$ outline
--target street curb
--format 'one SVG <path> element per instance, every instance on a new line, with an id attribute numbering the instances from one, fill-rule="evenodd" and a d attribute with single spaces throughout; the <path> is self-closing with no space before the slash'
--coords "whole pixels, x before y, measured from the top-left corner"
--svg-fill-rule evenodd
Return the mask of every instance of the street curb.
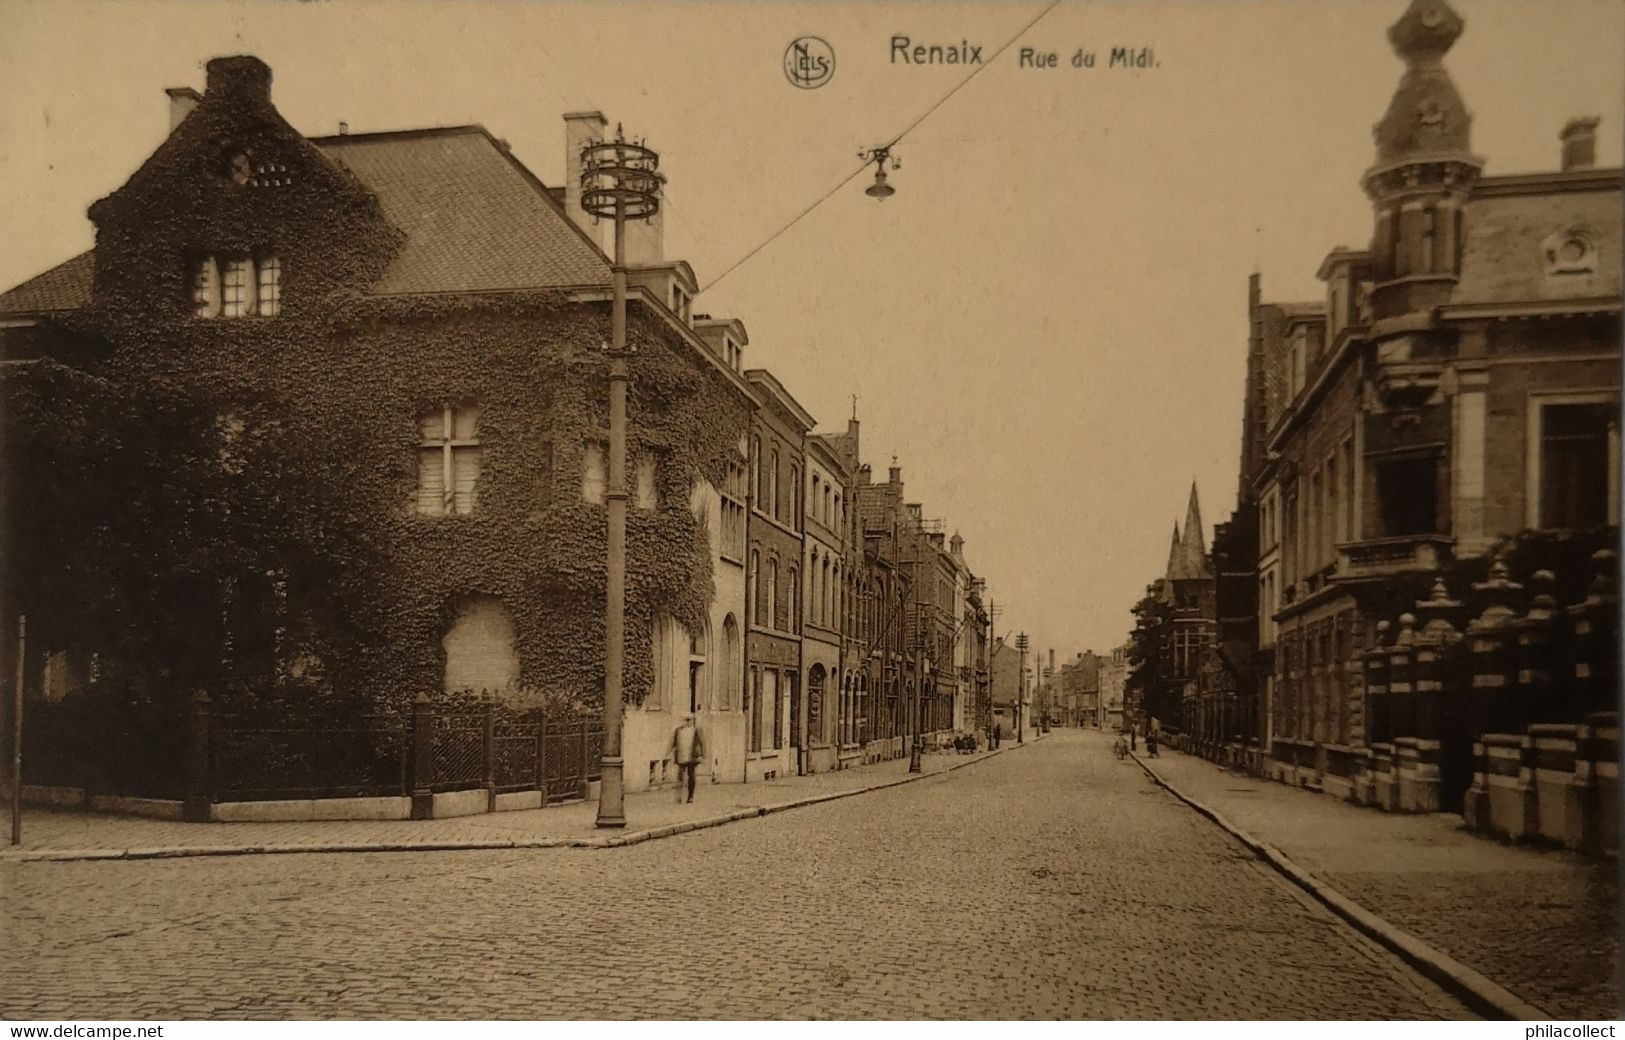
<path id="1" fill-rule="evenodd" d="M 533 839 L 356 843 L 318 843 L 278 845 L 173 846 L 126 849 L 37 849 L 14 853 L 0 851 L 0 862 L 101 862 L 260 855 L 420 852 L 496 851 L 566 848 L 611 849 L 624 847 L 830 801 L 847 798 L 936 777 L 979 763 L 1011 749 L 1003 747 L 930 773 L 913 774 L 845 791 L 832 792 L 765 806 L 753 806 L 717 815 L 609 837 L 545 837 Z"/>
<path id="2" fill-rule="evenodd" d="M 1547 1012 L 1525 1001 L 1492 980 L 1363 907 L 1335 887 L 1302 868 L 1274 846 L 1259 840 L 1229 821 L 1221 813 L 1188 796 L 1163 778 L 1135 752 L 1129 755 L 1162 788 L 1231 835 L 1277 871 L 1369 938 L 1373 939 L 1477 1011 L 1497 1019 L 1521 1021 L 1555 1020 Z"/>

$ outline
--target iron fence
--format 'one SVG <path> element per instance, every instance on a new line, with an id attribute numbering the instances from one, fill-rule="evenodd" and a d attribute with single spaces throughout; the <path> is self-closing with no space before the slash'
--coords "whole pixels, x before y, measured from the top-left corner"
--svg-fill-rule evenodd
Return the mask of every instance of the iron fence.
<path id="1" fill-rule="evenodd" d="M 601 776 L 603 720 L 575 715 L 550 718 L 539 712 L 516 715 L 496 703 L 450 710 L 421 703 L 402 713 L 292 713 L 213 711 L 207 698 L 198 697 L 187 707 L 128 703 L 88 693 L 57 702 L 30 701 L 25 716 L 23 758 L 26 784 L 77 789 L 89 794 L 186 801 L 189 815 L 212 803 L 347 797 L 405 796 L 482 788 L 501 793 L 543 789 L 549 802 L 585 796 L 587 785 Z"/>
<path id="2" fill-rule="evenodd" d="M 601 777 L 603 727 L 597 719 L 577 718 L 546 723 L 543 735 L 543 773 L 549 802 L 584 796 L 586 784 Z"/>
<path id="3" fill-rule="evenodd" d="M 426 786 L 435 791 L 447 791 L 477 787 L 485 784 L 485 713 L 458 713 L 432 715 L 430 768 Z"/>
<path id="4" fill-rule="evenodd" d="M 211 732 L 211 784 L 215 801 L 400 795 L 406 789 L 410 746 L 409 720 L 399 715 L 360 715 L 329 717 L 273 717 L 238 714 L 215 715 Z"/>

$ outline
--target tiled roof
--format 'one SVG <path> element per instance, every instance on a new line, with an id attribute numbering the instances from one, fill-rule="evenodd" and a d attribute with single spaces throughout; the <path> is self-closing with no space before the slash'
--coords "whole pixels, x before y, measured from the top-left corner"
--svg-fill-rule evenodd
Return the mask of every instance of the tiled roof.
<path id="1" fill-rule="evenodd" d="M 322 138 L 313 141 L 375 193 L 387 219 L 408 236 L 401 252 L 370 291 L 375 294 L 456 292 L 608 285 L 611 273 L 608 259 L 574 227 L 544 187 L 480 126 Z M 23 314 L 67 310 L 89 304 L 94 256 L 88 251 L 0 296 L 0 314 Z"/>
<path id="2" fill-rule="evenodd" d="M 93 251 L 87 251 L 24 282 L 0 296 L 0 315 L 26 315 L 72 310 L 89 304 L 94 260 Z"/>
<path id="3" fill-rule="evenodd" d="M 376 294 L 472 291 L 600 285 L 610 281 L 609 262 L 570 223 L 541 184 L 518 164 L 483 128 L 472 126 L 437 130 L 321 138 L 314 141 L 328 156 L 338 161 L 378 196 L 386 218 L 408 236 L 403 250 L 371 291 Z"/>

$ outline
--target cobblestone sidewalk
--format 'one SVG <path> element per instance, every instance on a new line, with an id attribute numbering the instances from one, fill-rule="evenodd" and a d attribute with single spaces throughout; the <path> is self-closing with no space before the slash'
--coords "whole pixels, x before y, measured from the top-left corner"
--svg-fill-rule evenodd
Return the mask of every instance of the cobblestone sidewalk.
<path id="1" fill-rule="evenodd" d="M 1170 785 L 1224 817 L 1370 911 L 1475 970 L 1560 1020 L 1618 1017 L 1617 863 L 1591 861 L 1567 852 L 1508 845 L 1470 833 L 1453 814 L 1390 814 L 1233 772 L 1196 757 L 1169 750 L 1157 758 L 1140 760 Z"/>
<path id="2" fill-rule="evenodd" d="M 123 858 L 251 852 L 523 847 L 565 845 L 627 844 L 794 807 L 801 804 L 910 782 L 906 757 L 857 768 L 751 784 L 709 784 L 697 789 L 693 804 L 679 802 L 672 787 L 631 793 L 625 798 L 626 829 L 617 833 L 596 828 L 596 801 L 582 801 L 532 810 L 519 810 L 422 821 L 186 822 L 80 812 L 25 808 L 22 845 L 0 848 L 0 859 Z M 921 779 L 954 770 L 1011 748 L 965 754 L 933 752 L 923 755 Z"/>

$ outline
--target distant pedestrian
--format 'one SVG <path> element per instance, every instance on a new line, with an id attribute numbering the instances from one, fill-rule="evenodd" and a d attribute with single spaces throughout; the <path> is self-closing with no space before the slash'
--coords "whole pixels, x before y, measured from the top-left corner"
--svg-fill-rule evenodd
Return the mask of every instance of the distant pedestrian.
<path id="1" fill-rule="evenodd" d="M 686 773 L 687 802 L 691 803 L 694 797 L 697 766 L 705 754 L 702 735 L 696 725 L 694 715 L 688 713 L 674 732 L 672 747 L 678 770 L 677 785 L 678 799 L 682 799 L 683 784 Z"/>
<path id="2" fill-rule="evenodd" d="M 1153 716 L 1147 729 L 1146 742 L 1148 757 L 1160 757 L 1158 751 L 1161 734 L 1161 727 L 1160 720 Z"/>
<path id="3" fill-rule="evenodd" d="M 1130 726 L 1128 731 L 1130 747 L 1130 752 L 1137 751 L 1138 747 L 1137 736 L 1137 730 L 1134 726 Z"/>

